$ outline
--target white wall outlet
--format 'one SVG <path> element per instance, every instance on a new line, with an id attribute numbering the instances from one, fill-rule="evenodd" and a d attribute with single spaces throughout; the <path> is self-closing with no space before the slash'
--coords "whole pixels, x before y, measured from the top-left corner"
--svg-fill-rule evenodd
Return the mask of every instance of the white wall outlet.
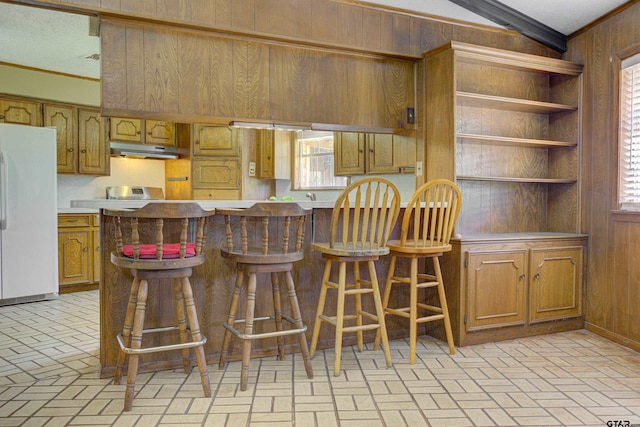
<path id="1" fill-rule="evenodd" d="M 256 176 L 256 163 L 254 162 L 249 162 L 249 176 L 254 177 Z"/>
<path id="2" fill-rule="evenodd" d="M 415 173 L 417 177 L 419 177 L 423 175 L 423 162 L 421 161 L 417 161 L 416 164 Z"/>

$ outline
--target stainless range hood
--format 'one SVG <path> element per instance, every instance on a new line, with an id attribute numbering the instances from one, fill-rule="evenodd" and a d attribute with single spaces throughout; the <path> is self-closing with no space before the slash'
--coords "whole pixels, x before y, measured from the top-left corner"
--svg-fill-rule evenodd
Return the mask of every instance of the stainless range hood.
<path id="1" fill-rule="evenodd" d="M 175 159 L 179 158 L 178 152 L 175 147 L 170 147 L 150 145 L 136 144 L 116 142 L 110 142 L 111 156 L 119 156 L 137 158 L 168 159 Z"/>

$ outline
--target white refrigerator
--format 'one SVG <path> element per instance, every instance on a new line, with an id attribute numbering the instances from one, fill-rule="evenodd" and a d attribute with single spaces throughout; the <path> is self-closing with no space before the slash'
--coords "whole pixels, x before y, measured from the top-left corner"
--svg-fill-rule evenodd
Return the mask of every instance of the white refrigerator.
<path id="1" fill-rule="evenodd" d="M 0 124 L 0 305 L 4 305 L 50 298 L 58 294 L 57 207 L 56 134 L 55 128 L 48 128 L 7 124 Z"/>

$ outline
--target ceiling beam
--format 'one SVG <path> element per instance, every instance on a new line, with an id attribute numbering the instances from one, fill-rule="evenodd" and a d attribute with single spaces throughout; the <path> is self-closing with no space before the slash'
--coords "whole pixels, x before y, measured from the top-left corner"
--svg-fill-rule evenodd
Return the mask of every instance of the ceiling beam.
<path id="1" fill-rule="evenodd" d="M 567 51 L 567 36 L 524 14 L 496 0 L 448 0 L 451 2 L 465 8 L 506 28 L 514 30 L 525 36 L 563 53 Z"/>

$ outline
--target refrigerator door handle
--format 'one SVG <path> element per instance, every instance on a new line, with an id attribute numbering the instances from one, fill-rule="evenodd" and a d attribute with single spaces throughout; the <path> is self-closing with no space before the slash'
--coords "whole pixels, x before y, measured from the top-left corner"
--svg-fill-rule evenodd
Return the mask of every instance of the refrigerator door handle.
<path id="1" fill-rule="evenodd" d="M 6 157 L 4 153 L 0 151 L 0 230 L 7 230 L 7 212 L 8 180 L 8 165 L 6 161 Z"/>

